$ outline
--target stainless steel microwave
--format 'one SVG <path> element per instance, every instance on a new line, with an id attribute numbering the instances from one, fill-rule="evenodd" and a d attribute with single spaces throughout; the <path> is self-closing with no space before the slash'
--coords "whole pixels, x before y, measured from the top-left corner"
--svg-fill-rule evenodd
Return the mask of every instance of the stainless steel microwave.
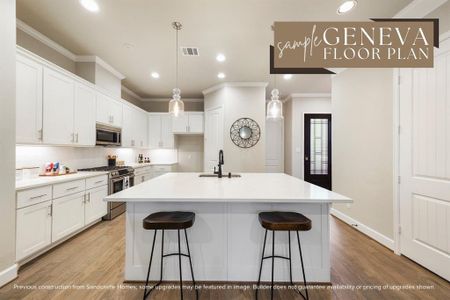
<path id="1" fill-rule="evenodd" d="M 121 146 L 121 129 L 115 127 L 98 124 L 96 124 L 96 145 L 105 146 Z"/>

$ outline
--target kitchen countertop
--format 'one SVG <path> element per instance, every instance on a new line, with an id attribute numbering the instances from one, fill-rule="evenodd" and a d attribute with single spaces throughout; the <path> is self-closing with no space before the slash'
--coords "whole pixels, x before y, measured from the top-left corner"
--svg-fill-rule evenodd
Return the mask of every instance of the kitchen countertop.
<path id="1" fill-rule="evenodd" d="M 344 196 L 311 184 L 295 177 L 280 173 L 241 173 L 241 178 L 200 178 L 198 173 L 168 173 L 104 198 L 108 201 L 141 202 L 208 202 L 213 203 L 228 202 L 291 203 L 353 203 L 350 198 Z"/>
<path id="2" fill-rule="evenodd" d="M 64 182 L 71 181 L 93 177 L 104 175 L 106 175 L 110 172 L 78 172 L 74 174 L 55 176 L 40 176 L 36 178 L 27 179 L 18 181 L 16 181 L 16 191 L 18 191 L 37 187 L 42 186 L 56 184 Z"/>
<path id="3" fill-rule="evenodd" d="M 178 162 L 164 163 L 156 163 L 150 162 L 152 163 L 126 163 L 125 165 L 129 166 L 133 168 L 138 168 L 152 166 L 169 166 L 178 164 Z"/>

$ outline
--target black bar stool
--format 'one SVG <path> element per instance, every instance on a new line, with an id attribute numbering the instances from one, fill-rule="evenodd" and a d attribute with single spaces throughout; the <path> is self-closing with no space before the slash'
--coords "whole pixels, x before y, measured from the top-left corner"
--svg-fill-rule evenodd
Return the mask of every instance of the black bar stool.
<path id="1" fill-rule="evenodd" d="M 189 258 L 191 273 L 193 284 L 196 294 L 196 299 L 198 300 L 198 291 L 196 287 L 193 270 L 186 229 L 193 226 L 195 219 L 195 214 L 192 212 L 187 212 L 174 211 L 170 212 L 159 212 L 151 214 L 143 220 L 143 228 L 147 230 L 155 230 L 152 246 L 149 264 L 143 298 L 145 300 L 155 288 L 161 284 L 163 279 L 163 258 L 170 256 L 179 256 L 180 295 L 181 299 L 183 299 L 182 269 L 181 262 L 181 257 L 184 256 Z M 160 278 L 159 282 L 147 291 L 155 243 L 156 237 L 158 230 L 162 230 L 161 245 L 161 255 Z M 178 230 L 178 252 L 174 253 L 164 254 L 164 230 Z M 181 253 L 180 238 L 180 230 L 184 230 L 185 239 L 187 248 L 187 254 Z"/>
<path id="2" fill-rule="evenodd" d="M 260 268 L 256 292 L 256 299 L 258 299 L 258 292 L 260 283 L 263 261 L 270 258 L 272 259 L 271 286 L 271 299 L 273 299 L 274 273 L 274 259 L 277 258 L 289 260 L 290 284 L 294 286 L 294 290 L 305 299 L 309 299 L 307 287 L 301 248 L 299 235 L 298 231 L 309 231 L 311 228 L 311 220 L 301 214 L 293 212 L 279 212 L 275 211 L 273 212 L 263 212 L 259 213 L 259 221 L 262 227 L 266 229 L 265 232 L 263 248 Z M 291 231 L 296 231 L 298 244 L 304 284 L 306 296 L 302 292 L 296 288 L 293 282 L 292 277 L 291 248 Z M 275 231 L 288 231 L 289 251 L 289 257 L 275 255 Z M 268 229 L 272 231 L 272 256 L 264 256 L 266 243 L 267 233 Z"/>

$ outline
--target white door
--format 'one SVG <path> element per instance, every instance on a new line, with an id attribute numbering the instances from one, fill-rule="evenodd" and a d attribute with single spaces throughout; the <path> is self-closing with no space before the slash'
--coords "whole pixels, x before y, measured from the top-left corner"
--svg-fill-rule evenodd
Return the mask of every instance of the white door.
<path id="1" fill-rule="evenodd" d="M 433 68 L 423 69 L 401 69 L 400 100 L 400 221 L 401 226 L 400 245 L 401 253 L 450 281 L 450 40 L 446 41 L 437 49 Z"/>
<path id="2" fill-rule="evenodd" d="M 20 55 L 17 55 L 16 66 L 16 143 L 42 143 L 42 109 L 43 67 L 38 63 Z"/>
<path id="3" fill-rule="evenodd" d="M 283 120 L 267 120 L 266 123 L 266 162 L 265 164 L 266 168 L 266 172 L 284 172 L 284 141 Z"/>
<path id="4" fill-rule="evenodd" d="M 95 146 L 96 140 L 96 92 L 91 88 L 77 82 L 75 89 L 74 118 L 75 144 L 83 146 Z"/>
<path id="5" fill-rule="evenodd" d="M 172 129 L 172 117 L 168 114 L 165 114 L 161 115 L 161 148 L 166 148 L 171 149 L 175 147 L 175 138 Z"/>
<path id="6" fill-rule="evenodd" d="M 223 137 L 224 133 L 223 126 L 223 107 L 219 107 L 205 112 L 205 122 L 204 145 L 204 160 L 205 158 L 204 168 L 205 172 L 212 171 L 214 167 L 218 165 L 218 158 L 219 150 L 223 149 Z"/>
<path id="7" fill-rule="evenodd" d="M 52 242 L 54 242 L 65 237 L 83 227 L 84 227 L 84 205 L 85 195 L 84 191 L 79 193 L 75 194 L 56 199 L 53 200 L 53 209 L 52 232 Z"/>
<path id="8" fill-rule="evenodd" d="M 189 133 L 200 134 L 204 132 L 204 114 L 200 112 L 192 112 L 190 113 L 189 114 L 189 118 L 188 131 Z"/>
<path id="9" fill-rule="evenodd" d="M 148 117 L 148 147 L 151 148 L 160 148 L 162 143 L 161 138 L 161 116 L 157 114 L 149 114 Z"/>
<path id="10" fill-rule="evenodd" d="M 86 191 L 85 215 L 85 225 L 95 221 L 101 218 L 107 214 L 107 203 L 103 199 L 107 196 L 108 192 L 107 186 L 103 186 L 97 188 L 91 189 Z"/>
<path id="11" fill-rule="evenodd" d="M 74 81 L 70 78 L 61 73 L 45 68 L 44 69 L 43 108 L 43 141 L 47 144 L 53 144 L 66 145 L 74 143 L 75 139 L 74 130 L 73 132 L 74 125 L 73 121 L 74 109 L 75 85 Z"/>
<path id="12" fill-rule="evenodd" d="M 50 245 L 51 241 L 51 225 L 52 219 L 51 214 L 52 204 L 50 200 L 46 202 L 41 203 L 17 210 L 16 249 L 16 260 L 20 260 Z"/>
<path id="13" fill-rule="evenodd" d="M 188 131 L 188 127 L 189 113 L 187 112 L 184 113 L 179 115 L 180 116 L 172 117 L 172 129 L 173 133 L 187 133 Z"/>

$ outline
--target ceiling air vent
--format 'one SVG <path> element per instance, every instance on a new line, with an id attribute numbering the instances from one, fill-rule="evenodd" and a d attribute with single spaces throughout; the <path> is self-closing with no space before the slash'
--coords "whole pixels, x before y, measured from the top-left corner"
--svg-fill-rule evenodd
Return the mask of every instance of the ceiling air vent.
<path id="1" fill-rule="evenodd" d="M 199 49 L 195 47 L 181 47 L 182 52 L 183 56 L 199 56 Z"/>

